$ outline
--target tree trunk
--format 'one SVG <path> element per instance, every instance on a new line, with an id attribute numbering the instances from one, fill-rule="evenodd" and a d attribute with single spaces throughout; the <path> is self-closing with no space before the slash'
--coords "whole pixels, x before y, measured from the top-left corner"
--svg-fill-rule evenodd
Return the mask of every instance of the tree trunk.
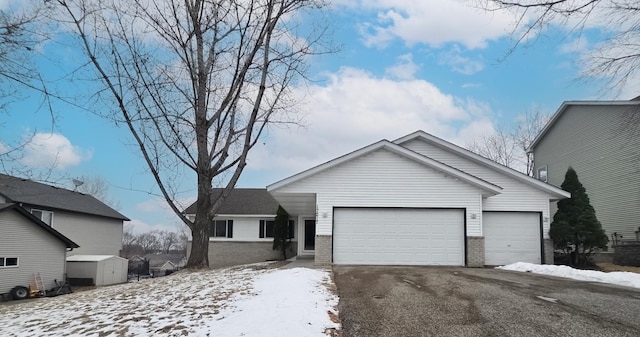
<path id="1" fill-rule="evenodd" d="M 192 243 L 191 250 L 187 266 L 189 268 L 193 268 L 200 269 L 209 267 L 208 252 L 209 245 L 208 222 L 206 218 L 201 218 L 199 221 L 197 217 L 192 232 Z M 198 222 L 204 222 L 204 224 L 198 224 Z"/>

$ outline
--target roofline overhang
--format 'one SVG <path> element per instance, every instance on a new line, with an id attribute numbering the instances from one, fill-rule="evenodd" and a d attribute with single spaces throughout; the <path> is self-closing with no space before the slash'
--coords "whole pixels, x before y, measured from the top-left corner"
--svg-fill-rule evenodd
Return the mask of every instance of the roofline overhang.
<path id="1" fill-rule="evenodd" d="M 18 212 L 37 225 L 54 236 L 65 244 L 67 249 L 74 250 L 72 249 L 81 247 L 76 243 L 67 237 L 63 234 L 59 232 L 30 213 L 16 203 L 12 203 L 10 206 L 0 209 L 0 211 L 12 209 Z"/>
<path id="2" fill-rule="evenodd" d="M 392 143 L 399 144 L 418 138 L 421 138 L 445 149 L 456 153 L 468 159 L 499 171 L 508 175 L 509 176 L 521 181 L 528 185 L 532 186 L 552 195 L 555 198 L 563 199 L 564 198 L 570 198 L 570 193 L 561 189 L 538 180 L 525 174 L 497 163 L 489 159 L 474 153 L 449 142 L 420 130 L 396 140 Z"/>
<path id="3" fill-rule="evenodd" d="M 616 101 L 564 101 L 561 105 L 547 122 L 543 128 L 534 139 L 526 150 L 527 153 L 532 153 L 535 147 L 552 127 L 559 118 L 569 107 L 574 106 L 629 106 L 640 105 L 640 101 L 636 101 L 632 100 L 628 101 L 624 100 L 618 100 Z"/>
<path id="4" fill-rule="evenodd" d="M 387 140 L 382 140 L 329 161 L 274 183 L 267 186 L 267 191 L 277 193 L 278 189 L 326 170 L 380 149 L 384 149 L 413 160 L 417 162 L 430 167 L 442 173 L 449 175 L 483 190 L 483 196 L 493 196 L 501 193 L 502 188 L 496 185 L 464 172 L 428 157 L 415 152 Z"/>

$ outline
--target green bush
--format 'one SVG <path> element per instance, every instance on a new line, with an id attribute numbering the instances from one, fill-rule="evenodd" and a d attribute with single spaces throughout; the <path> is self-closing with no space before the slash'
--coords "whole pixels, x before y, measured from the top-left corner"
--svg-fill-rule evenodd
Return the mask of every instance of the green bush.
<path id="1" fill-rule="evenodd" d="M 601 224 L 598 220 L 594 209 L 591 205 L 586 190 L 579 180 L 576 171 L 570 166 L 566 173 L 564 181 L 561 186 L 562 189 L 571 193 L 571 198 L 558 201 L 558 209 L 553 218 L 550 229 L 549 234 L 554 243 L 555 248 L 568 257 L 567 261 L 574 267 L 583 268 L 591 264 L 591 256 L 607 246 L 608 239 L 603 229 Z"/>

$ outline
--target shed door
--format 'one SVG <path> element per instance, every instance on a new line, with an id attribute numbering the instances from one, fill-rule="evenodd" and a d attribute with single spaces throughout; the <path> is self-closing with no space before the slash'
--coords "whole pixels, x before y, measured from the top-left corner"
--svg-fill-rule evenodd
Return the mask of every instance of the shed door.
<path id="1" fill-rule="evenodd" d="M 503 265 L 518 262 L 541 263 L 541 244 L 540 213 L 526 212 L 483 212 L 483 229 L 485 240 L 485 265 Z"/>
<path id="2" fill-rule="evenodd" d="M 399 265 L 464 265 L 464 211 L 457 209 L 400 209 L 378 208 L 337 208 L 334 213 L 333 244 L 333 259 L 335 264 Z"/>

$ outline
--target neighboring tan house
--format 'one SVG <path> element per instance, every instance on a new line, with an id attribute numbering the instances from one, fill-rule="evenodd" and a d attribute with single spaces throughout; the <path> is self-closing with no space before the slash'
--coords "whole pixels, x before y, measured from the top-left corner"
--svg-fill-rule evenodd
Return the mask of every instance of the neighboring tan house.
<path id="1" fill-rule="evenodd" d="M 548 234 L 550 222 L 550 201 L 571 197 L 569 193 L 504 166 L 422 131 L 418 131 L 394 141 L 383 140 L 269 185 L 267 189 L 276 200 L 273 207 L 279 203 L 297 223 L 296 237 L 305 238 L 303 246 L 298 240 L 298 254 L 314 256 L 316 264 L 433 265 L 446 265 L 480 267 L 486 265 L 501 265 L 520 261 L 536 263 L 553 263 L 553 249 Z"/>
<path id="2" fill-rule="evenodd" d="M 229 195 L 218 211 L 209 229 L 210 242 L 209 247 L 209 263 L 211 267 L 220 267 L 273 260 L 281 258 L 281 252 L 272 250 L 273 238 L 273 224 L 279 204 L 265 189 L 253 188 L 236 188 Z M 298 249 L 297 238 L 294 232 L 294 221 L 290 221 L 291 228 L 292 246 L 288 256 L 293 256 Z M 192 222 L 196 212 L 196 202 L 183 211 Z M 212 198 L 216 198 L 222 193 L 222 189 L 215 189 Z M 191 241 L 188 241 L 187 254 L 191 252 Z"/>
<path id="3" fill-rule="evenodd" d="M 72 251 L 67 255 L 114 255 L 118 256 L 122 246 L 123 221 L 128 221 L 129 219 L 115 210 L 90 195 L 6 175 L 0 173 L 0 203 L 13 203 L 18 205 L 35 216 L 54 229 L 78 244 L 81 247 Z"/>
<path id="4" fill-rule="evenodd" d="M 0 228 L 3 232 L 0 236 L 0 294 L 8 293 L 17 286 L 27 288 L 34 282 L 34 274 L 39 274 L 47 291 L 56 286 L 55 280 L 63 281 L 66 270 L 65 260 L 68 251 L 78 248 L 77 244 L 59 232 L 49 226 L 16 204 L 0 203 Z"/>
<path id="5" fill-rule="evenodd" d="M 534 171 L 537 178 L 554 186 L 561 186 L 569 165 L 575 169 L 579 179 L 588 194 L 597 216 L 610 240 L 615 232 L 623 238 L 636 240 L 636 232 L 640 224 L 638 213 L 640 206 L 640 125 L 632 127 L 626 123 L 632 114 L 640 116 L 640 100 L 636 99 L 628 101 L 568 101 L 563 103 L 533 142 L 528 150 L 534 154 Z M 552 203 L 551 214 L 555 214 L 556 204 Z M 635 121 L 640 122 L 640 118 L 636 117 Z"/>

